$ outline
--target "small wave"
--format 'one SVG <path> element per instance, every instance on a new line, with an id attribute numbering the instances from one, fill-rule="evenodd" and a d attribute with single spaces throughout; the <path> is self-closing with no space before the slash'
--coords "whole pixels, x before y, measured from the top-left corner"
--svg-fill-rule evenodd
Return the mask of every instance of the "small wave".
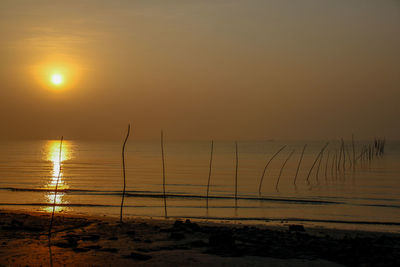
<path id="1" fill-rule="evenodd" d="M 333 201 L 315 200 L 306 199 L 290 198 L 282 198 L 260 197 L 238 196 L 237 199 L 240 200 L 256 201 L 279 202 L 289 203 L 306 204 L 345 204 L 342 202 Z M 122 195 L 122 191 L 108 191 L 96 190 L 74 189 L 59 189 L 58 192 L 73 193 L 105 195 L 111 195 L 118 196 Z M 163 198 L 164 196 L 161 192 L 147 191 L 127 191 L 125 194 L 126 197 L 147 198 Z M 167 193 L 164 197 L 171 198 L 196 199 L 206 199 L 206 196 L 202 195 L 190 194 L 185 194 Z M 54 192 L 54 189 L 42 188 L 33 189 L 31 188 L 22 188 L 4 187 L 0 189 L 1 190 L 15 191 L 46 192 Z M 214 196 L 216 195 L 207 197 L 210 199 L 231 200 L 236 198 L 233 196 Z"/>
<path id="2" fill-rule="evenodd" d="M 302 204 L 343 204 L 342 202 L 338 202 L 318 200 L 297 199 L 285 198 L 277 198 L 255 197 L 244 197 L 238 196 L 237 198 L 238 200 L 261 201 L 286 202 Z M 199 199 L 206 199 L 206 196 L 201 195 L 177 194 L 166 194 L 166 198 L 176 198 Z M 132 197 L 137 197 L 158 198 L 162 198 L 165 196 L 160 193 L 146 194 L 141 193 L 137 194 L 133 193 L 129 193 L 125 196 Z M 209 196 L 208 199 L 217 199 L 232 200 L 237 199 L 233 196 Z"/>
<path id="3" fill-rule="evenodd" d="M 54 190 L 55 189 L 41 188 L 23 188 L 5 187 L 1 187 L 0 190 L 7 191 L 20 191 L 25 192 L 53 192 Z M 92 190 L 76 189 L 58 189 L 57 192 L 97 192 L 96 190 Z"/>
<path id="4" fill-rule="evenodd" d="M 60 204 L 56 204 L 56 206 L 63 207 L 120 207 L 116 205 L 112 205 L 94 204 L 74 204 L 58 203 Z M 0 206 L 53 206 L 53 204 L 47 203 L 0 203 Z"/>
<path id="5" fill-rule="evenodd" d="M 400 205 L 395 205 L 379 204 L 354 204 L 357 206 L 361 206 L 376 207 L 391 208 L 400 208 Z"/>
<path id="6" fill-rule="evenodd" d="M 120 206 L 119 204 L 115 205 L 109 204 L 82 204 L 64 203 L 60 203 L 55 206 L 64 207 L 103 207 L 112 208 L 114 207 L 119 208 Z M 259 209 L 259 206 L 243 206 L 223 205 L 209 205 L 209 209 L 233 209 L 237 208 L 244 209 Z M 0 206 L 53 206 L 53 204 L 49 203 L 0 203 Z M 205 205 L 168 205 L 168 208 L 176 208 L 197 209 L 206 209 Z M 164 205 L 124 205 L 125 208 L 164 208 Z M 270 209 L 270 207 L 267 208 Z"/>

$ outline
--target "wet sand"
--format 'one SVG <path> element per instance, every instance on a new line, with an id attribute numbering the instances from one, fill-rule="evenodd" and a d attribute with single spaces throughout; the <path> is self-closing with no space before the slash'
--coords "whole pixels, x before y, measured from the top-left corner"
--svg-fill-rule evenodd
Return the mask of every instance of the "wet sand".
<path id="1" fill-rule="evenodd" d="M 0 210 L 0 266 L 64 266 L 233 266 L 382 266 L 400 266 L 400 235 L 396 234 L 315 228 L 305 228 L 301 225 L 288 225 L 280 227 L 260 226 L 185 220 L 139 218 L 127 219 L 121 225 L 117 218 L 76 215 L 56 214 L 49 247 L 48 230 L 51 215 L 47 213 Z"/>

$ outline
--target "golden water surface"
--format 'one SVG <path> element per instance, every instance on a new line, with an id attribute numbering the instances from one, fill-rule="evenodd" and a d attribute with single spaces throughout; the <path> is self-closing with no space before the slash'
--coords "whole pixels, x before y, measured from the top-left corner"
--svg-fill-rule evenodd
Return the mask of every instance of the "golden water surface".
<path id="1" fill-rule="evenodd" d="M 55 211 L 57 212 L 64 211 L 68 208 L 64 204 L 68 204 L 67 200 L 64 199 L 65 195 L 64 191 L 69 188 L 68 184 L 66 182 L 66 177 L 64 177 L 63 168 L 63 162 L 71 158 L 71 145 L 69 141 L 62 141 L 52 140 L 46 143 L 44 151 L 45 151 L 44 156 L 46 160 L 52 163 L 52 168 L 50 178 L 46 183 L 46 189 L 45 197 L 46 203 L 52 204 L 50 206 L 44 207 L 43 210 L 48 212 L 52 212 L 54 203 L 56 204 Z M 55 190 L 57 186 L 57 193 Z M 61 153 L 59 152 L 61 147 Z"/>

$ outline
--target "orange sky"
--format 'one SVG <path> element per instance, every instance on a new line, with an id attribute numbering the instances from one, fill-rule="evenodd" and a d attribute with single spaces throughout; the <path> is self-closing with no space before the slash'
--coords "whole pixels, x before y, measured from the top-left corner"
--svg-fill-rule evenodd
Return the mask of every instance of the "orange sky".
<path id="1" fill-rule="evenodd" d="M 354 134 L 360 138 L 370 138 L 377 135 L 400 140 L 400 1 L 280 1 L 193 1 L 189 0 L 181 1 L 26 1 L 2 0 L 0 12 L 0 139 L 57 138 L 62 134 L 69 139 L 120 139 L 128 122 L 132 123 L 135 137 L 139 139 L 158 139 L 160 128 L 164 129 L 169 139 L 327 139 Z M 61 71 L 65 75 L 64 83 L 56 88 L 50 84 L 50 72 Z"/>

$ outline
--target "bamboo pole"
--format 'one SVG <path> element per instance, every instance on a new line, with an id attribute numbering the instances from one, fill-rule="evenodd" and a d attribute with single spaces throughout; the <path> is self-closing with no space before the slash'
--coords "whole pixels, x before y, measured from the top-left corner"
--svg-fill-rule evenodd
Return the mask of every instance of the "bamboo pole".
<path id="1" fill-rule="evenodd" d="M 327 180 L 327 175 L 328 163 L 330 155 L 330 150 L 328 150 L 328 151 L 325 167 L 325 180 Z"/>
<path id="2" fill-rule="evenodd" d="M 209 170 L 208 181 L 207 185 L 206 202 L 206 206 L 208 210 L 208 203 L 209 191 L 211 175 L 212 169 L 213 153 L 213 139 L 211 142 L 211 151 L 210 155 Z"/>
<path id="3" fill-rule="evenodd" d="M 306 179 L 307 183 L 307 184 L 311 184 L 309 182 L 309 178 L 314 167 L 316 163 L 326 147 L 328 146 L 329 142 L 327 142 L 323 148 L 321 150 L 314 161 L 312 165 L 312 167 L 311 167 Z"/>
<path id="4" fill-rule="evenodd" d="M 236 140 L 235 142 L 235 153 L 236 157 L 235 174 L 235 204 L 237 201 L 237 193 L 238 185 L 237 187 L 238 183 L 238 144 Z"/>
<path id="5" fill-rule="evenodd" d="M 338 167 L 338 152 L 339 151 L 335 150 L 335 179 L 337 179 Z"/>
<path id="6" fill-rule="evenodd" d="M 355 148 L 354 134 L 352 134 L 352 144 L 353 160 L 353 171 L 355 170 L 356 164 Z"/>
<path id="7" fill-rule="evenodd" d="M 361 149 L 361 151 L 359 155 L 356 159 L 356 161 L 360 160 L 362 162 L 364 161 L 365 157 L 364 155 L 366 154 L 366 149 L 364 145 Z"/>
<path id="8" fill-rule="evenodd" d="M 335 148 L 335 152 L 332 156 L 331 172 L 331 177 L 333 177 L 334 170 L 333 172 L 334 169 L 335 164 L 334 166 L 335 163 L 335 156 L 337 152 Z"/>
<path id="9" fill-rule="evenodd" d="M 284 168 L 286 164 L 289 160 L 295 151 L 296 150 L 292 150 L 291 152 L 284 162 L 280 170 L 280 171 L 276 184 L 276 191 L 278 191 L 278 186 L 280 179 L 281 176 Z"/>
<path id="10" fill-rule="evenodd" d="M 346 168 L 345 166 L 346 162 L 346 157 L 345 148 L 345 144 L 343 138 L 341 138 L 342 145 L 343 159 L 343 172 L 345 172 Z"/>
<path id="11" fill-rule="evenodd" d="M 167 205 L 166 198 L 165 181 L 166 181 L 165 174 L 165 165 L 164 148 L 163 131 L 161 131 L 161 144 L 162 162 L 163 180 L 163 190 L 164 208 L 164 215 L 167 219 Z"/>
<path id="12" fill-rule="evenodd" d="M 62 152 L 63 137 L 62 135 L 60 140 L 59 157 L 59 170 L 58 172 L 56 184 L 54 194 L 54 199 L 52 213 L 50 222 L 48 235 L 49 241 L 49 245 L 50 247 L 51 231 L 53 226 L 53 222 L 54 218 L 55 210 L 57 196 L 57 192 L 58 188 L 59 180 L 61 174 Z"/>
<path id="13" fill-rule="evenodd" d="M 261 195 L 261 189 L 263 181 L 263 179 L 265 175 L 267 168 L 273 159 L 287 146 L 285 145 L 279 149 L 270 159 L 265 166 L 265 167 L 262 174 L 260 182 L 258 192 L 259 190 L 259 195 Z"/>
<path id="14" fill-rule="evenodd" d="M 359 156 L 359 157 L 362 163 L 363 161 L 364 163 L 364 156 L 365 150 L 365 146 L 363 146 L 361 150 L 361 152 Z"/>
<path id="15" fill-rule="evenodd" d="M 382 141 L 381 151 L 381 155 L 383 156 L 385 152 L 386 138 L 385 136 L 384 139 Z"/>
<path id="16" fill-rule="evenodd" d="M 369 163 L 371 160 L 371 156 L 372 158 L 371 153 L 372 155 L 371 149 L 371 145 L 368 145 L 368 157 Z"/>
<path id="17" fill-rule="evenodd" d="M 307 146 L 307 144 L 305 144 L 302 151 L 299 161 L 296 172 L 293 183 L 294 183 L 295 186 L 296 182 L 298 174 L 300 167 L 303 157 L 305 150 Z"/>
<path id="18" fill-rule="evenodd" d="M 123 176 L 123 190 L 121 203 L 120 212 L 120 223 L 122 223 L 123 210 L 124 200 L 126 188 L 126 180 L 125 163 L 125 148 L 130 132 L 130 124 L 128 124 L 128 127 L 127 134 L 123 143 L 122 150 L 122 158 Z"/>
<path id="19" fill-rule="evenodd" d="M 340 147 L 338 155 L 337 168 L 339 172 L 340 170 L 340 169 L 342 158 L 342 144 L 340 144 Z"/>
<path id="20" fill-rule="evenodd" d="M 319 173 L 320 167 L 323 157 L 323 153 L 321 153 L 318 164 L 316 175 L 316 179 L 317 183 L 319 179 Z"/>
<path id="21" fill-rule="evenodd" d="M 349 162 L 349 168 L 353 167 L 352 166 L 352 159 L 351 159 L 349 150 L 346 146 L 345 150 L 347 155 L 347 158 Z"/>

